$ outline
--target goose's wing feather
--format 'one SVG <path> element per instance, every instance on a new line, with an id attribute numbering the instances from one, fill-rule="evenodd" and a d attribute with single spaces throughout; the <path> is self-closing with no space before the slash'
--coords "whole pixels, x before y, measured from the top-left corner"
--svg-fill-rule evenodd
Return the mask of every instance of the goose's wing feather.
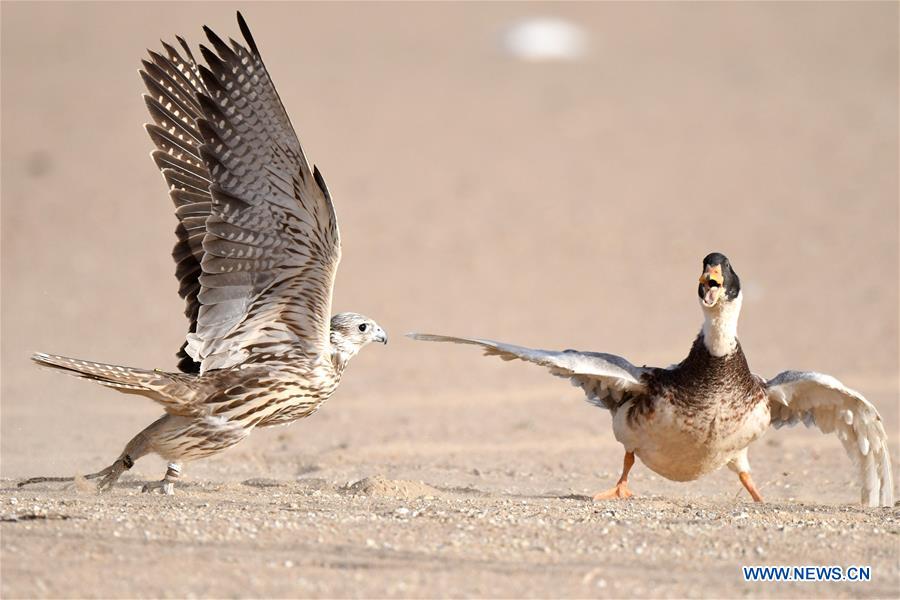
<path id="1" fill-rule="evenodd" d="M 413 333 L 408 336 L 416 340 L 446 342 L 475 345 L 482 347 L 486 356 L 497 356 L 506 361 L 518 359 L 547 367 L 553 375 L 570 379 L 572 384 L 583 389 L 589 402 L 597 406 L 613 411 L 630 396 L 647 392 L 642 377 L 649 369 L 634 366 L 624 358 L 611 354 L 576 351 L 572 350 L 556 351 L 533 349 L 490 340 L 466 338 L 428 334 Z"/>
<path id="2" fill-rule="evenodd" d="M 859 393 L 845 386 L 835 378 L 824 374 L 812 372 L 786 371 L 767 381 L 766 386 L 772 418 L 772 425 L 777 428 L 802 422 L 809 426 L 814 424 L 824 433 L 835 432 L 859 472 L 862 485 L 861 502 L 868 506 L 891 506 L 893 502 L 892 470 L 884 426 L 877 409 Z"/>
<path id="3" fill-rule="evenodd" d="M 239 13 L 238 21 L 246 43 L 225 42 L 209 29 L 204 27 L 211 48 L 200 46 L 207 66 L 196 64 L 185 45 L 186 59 L 167 47 L 168 59 L 154 59 L 149 88 L 156 102 L 149 102 L 157 127 L 150 132 L 162 153 L 157 159 L 173 190 L 181 221 L 176 258 L 183 270 L 182 285 L 192 323 L 184 351 L 205 371 L 230 367 L 248 360 L 254 353 L 273 354 L 297 346 L 316 355 L 328 349 L 332 290 L 340 254 L 340 239 L 334 209 L 325 182 L 318 169 L 311 169 L 246 24 Z"/>

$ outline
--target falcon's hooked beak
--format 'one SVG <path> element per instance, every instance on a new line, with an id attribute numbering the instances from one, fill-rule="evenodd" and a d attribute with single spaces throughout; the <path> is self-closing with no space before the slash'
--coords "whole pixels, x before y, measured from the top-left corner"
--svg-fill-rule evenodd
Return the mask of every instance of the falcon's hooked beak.
<path id="1" fill-rule="evenodd" d="M 375 333 L 374 341 L 382 343 L 386 345 L 388 342 L 388 337 L 386 333 L 382 328 L 378 327 Z"/>
<path id="2" fill-rule="evenodd" d="M 699 280 L 701 288 L 701 301 L 704 307 L 711 308 L 719 301 L 724 294 L 724 278 L 721 265 L 710 266 L 708 265 L 705 269 Z"/>

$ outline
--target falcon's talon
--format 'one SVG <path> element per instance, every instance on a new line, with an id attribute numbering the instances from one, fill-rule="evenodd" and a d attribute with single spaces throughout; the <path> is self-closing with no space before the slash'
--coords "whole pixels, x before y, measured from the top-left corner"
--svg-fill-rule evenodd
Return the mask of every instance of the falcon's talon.
<path id="1" fill-rule="evenodd" d="M 168 496 L 174 496 L 174 482 L 163 479 L 159 481 L 147 483 L 142 488 L 142 493 L 149 493 L 157 491 L 161 494 Z"/>

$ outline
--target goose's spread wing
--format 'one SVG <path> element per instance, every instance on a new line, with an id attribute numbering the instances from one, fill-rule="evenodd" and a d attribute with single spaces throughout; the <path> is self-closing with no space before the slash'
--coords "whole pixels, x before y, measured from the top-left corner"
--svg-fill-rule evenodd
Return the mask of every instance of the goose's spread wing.
<path id="1" fill-rule="evenodd" d="M 647 392 L 641 377 L 649 370 L 634 366 L 624 358 L 611 354 L 573 351 L 575 350 L 553 351 L 534 349 L 488 340 L 463 338 L 428 334 L 413 333 L 408 335 L 415 340 L 448 342 L 481 346 L 486 356 L 497 356 L 506 361 L 518 359 L 547 367 L 553 375 L 570 379 L 572 384 L 583 389 L 589 402 L 597 406 L 613 411 L 629 397 Z"/>
<path id="2" fill-rule="evenodd" d="M 227 44 L 208 28 L 203 28 L 214 50 L 200 46 L 208 66 L 198 65 L 181 39 L 185 57 L 166 44 L 166 57 L 151 52 L 152 61 L 145 61 L 143 75 L 151 96 L 146 100 L 155 124 L 147 127 L 157 147 L 154 157 L 170 186 L 180 222 L 174 256 L 191 326 L 182 355 L 182 369 L 204 371 L 229 367 L 245 361 L 255 353 L 275 354 L 297 344 L 310 353 L 320 354 L 328 348 L 332 289 L 340 254 L 340 240 L 335 213 L 325 182 L 317 168 L 311 170 L 289 119 L 268 74 L 247 25 L 239 14 L 237 18 L 247 46 L 231 41 Z"/>
<path id="3" fill-rule="evenodd" d="M 883 423 L 875 407 L 857 392 L 845 386 L 834 377 L 814 372 L 786 371 L 767 381 L 766 386 L 773 426 L 793 425 L 801 421 L 808 426 L 814 424 L 824 433 L 836 432 L 850 458 L 859 470 L 862 484 L 861 500 L 863 504 L 870 506 L 891 506 L 893 502 L 893 489 L 891 465 Z"/>

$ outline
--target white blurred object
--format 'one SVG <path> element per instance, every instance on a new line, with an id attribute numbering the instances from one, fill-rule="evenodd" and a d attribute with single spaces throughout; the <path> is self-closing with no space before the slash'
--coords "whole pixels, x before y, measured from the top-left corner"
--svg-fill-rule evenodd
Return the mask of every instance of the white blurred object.
<path id="1" fill-rule="evenodd" d="M 585 55 L 587 44 L 587 35 L 581 28 L 568 21 L 557 18 L 534 18 L 524 20 L 510 27 L 505 33 L 503 41 L 505 50 L 520 60 L 534 61 L 553 61 L 576 60 Z"/>

